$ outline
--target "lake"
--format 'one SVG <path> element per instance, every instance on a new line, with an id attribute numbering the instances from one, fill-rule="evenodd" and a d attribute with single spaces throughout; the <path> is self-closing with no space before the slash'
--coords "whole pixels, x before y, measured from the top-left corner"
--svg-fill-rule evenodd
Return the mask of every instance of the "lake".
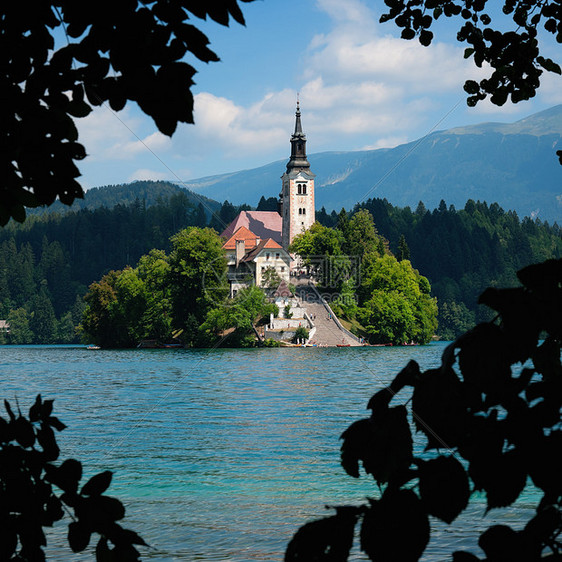
<path id="1" fill-rule="evenodd" d="M 52 346 L 0 346 L 0 396 L 27 411 L 38 392 L 46 399 L 55 398 L 54 413 L 69 427 L 58 436 L 62 459 L 74 457 L 83 462 L 86 478 L 106 468 L 115 471 L 109 494 L 120 498 L 128 509 L 123 525 L 136 531 L 154 548 L 142 550 L 143 559 L 169 561 L 231 561 L 236 562 L 282 560 L 286 545 L 300 525 L 331 513 L 323 506 L 364 502 L 366 496 L 378 494 L 373 480 L 365 476 L 357 480 L 346 475 L 339 463 L 339 437 L 352 421 L 369 416 L 365 406 L 373 393 L 387 384 L 410 359 L 415 359 L 423 370 L 438 365 L 445 344 L 438 342 L 424 347 L 290 348 L 235 350 L 88 350 L 84 347 Z M 497 520 L 520 526 L 521 514 L 527 516 L 531 498 L 525 496 L 516 509 L 495 510 L 484 517 L 484 505 L 481 501 L 449 527 L 432 520 L 434 534 L 422 560 L 429 561 L 445 560 L 454 549 L 469 548 L 476 554 L 482 554 L 476 545 L 478 532 Z M 49 552 L 54 560 L 92 560 L 92 554 L 72 554 L 65 542 L 66 527 L 62 525 L 49 534 Z M 367 560 L 359 552 L 351 560 Z"/>

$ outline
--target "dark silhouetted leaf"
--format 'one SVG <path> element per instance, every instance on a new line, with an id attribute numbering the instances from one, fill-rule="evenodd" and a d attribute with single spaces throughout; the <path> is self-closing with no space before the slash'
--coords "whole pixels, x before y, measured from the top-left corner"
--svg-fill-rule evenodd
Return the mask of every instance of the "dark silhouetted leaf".
<path id="1" fill-rule="evenodd" d="M 30 407 L 29 414 L 29 419 L 32 423 L 33 422 L 39 421 L 40 418 L 42 402 L 40 393 L 38 394 L 36 398 L 35 403 Z"/>
<path id="2" fill-rule="evenodd" d="M 421 556 L 429 540 L 430 530 L 428 517 L 423 508 L 421 502 L 414 492 L 410 490 L 395 490 L 391 491 L 387 490 L 381 500 L 374 502 L 364 515 L 360 533 L 361 548 L 372 560 L 410 562 L 417 561 Z"/>
<path id="3" fill-rule="evenodd" d="M 297 531 L 287 546 L 284 558 L 285 562 L 299 561 L 306 562 L 324 561 L 337 562 L 346 562 L 352 546 L 355 525 L 357 520 L 357 508 L 338 508 L 336 515 L 307 523 Z"/>
<path id="4" fill-rule="evenodd" d="M 84 550 L 88 547 L 90 541 L 91 535 L 91 531 L 84 525 L 80 521 L 76 521 L 69 524 L 68 533 L 68 541 L 71 548 L 74 552 L 80 552 Z"/>
<path id="5" fill-rule="evenodd" d="M 418 462 L 419 472 L 419 486 L 420 496 L 424 506 L 428 513 L 443 520 L 447 523 L 451 523 L 467 506 L 470 494 L 469 482 L 466 472 L 458 460 L 451 456 L 442 456 L 428 461 L 422 461 Z"/>
<path id="6" fill-rule="evenodd" d="M 49 466 L 47 472 L 47 479 L 65 492 L 74 493 L 78 490 L 78 483 L 82 476 L 82 466 L 79 461 L 72 459 L 66 459 L 60 467 Z"/>
<path id="7" fill-rule="evenodd" d="M 102 496 L 92 496 L 85 505 L 87 506 L 87 509 L 91 510 L 90 516 L 94 518 L 97 521 L 109 521 L 113 522 L 122 519 L 125 515 L 125 508 L 120 500 L 112 497 Z"/>
<path id="8" fill-rule="evenodd" d="M 534 484 L 543 491 L 548 494 L 557 496 L 562 494 L 562 480 L 560 476 L 562 473 L 562 455 L 559 454 L 562 449 L 562 431 L 554 431 L 549 435 L 544 437 L 535 443 L 535 447 L 530 452 L 528 461 L 529 465 L 529 474 Z"/>
<path id="9" fill-rule="evenodd" d="M 41 414 L 43 418 L 45 418 L 49 417 L 52 413 L 54 400 L 50 399 L 52 400 L 44 400 L 41 407 Z"/>
<path id="10" fill-rule="evenodd" d="M 8 517 L 2 517 L 2 525 L 0 525 L 0 560 L 12 560 L 12 556 L 16 550 L 18 541 L 17 533 L 13 519 Z"/>
<path id="11" fill-rule="evenodd" d="M 348 474 L 355 477 L 359 477 L 359 461 L 362 461 L 364 470 L 380 483 L 388 482 L 391 478 L 400 476 L 410 467 L 412 456 L 412 438 L 407 419 L 407 410 L 402 406 L 390 408 L 374 419 L 359 420 L 353 424 L 342 434 L 343 442 L 341 449 L 341 464 Z"/>
<path id="12" fill-rule="evenodd" d="M 132 545 L 134 544 L 139 545 L 148 546 L 142 537 L 135 532 L 131 530 L 123 528 L 117 524 L 113 524 L 113 530 L 111 534 L 111 539 L 114 544 L 125 544 Z"/>
<path id="13" fill-rule="evenodd" d="M 6 400 L 4 400 L 4 405 L 9 417 L 11 421 L 14 421 L 16 419 L 14 414 L 8 401 Z"/>
<path id="14" fill-rule="evenodd" d="M 51 462 L 57 459 L 60 453 L 60 450 L 56 442 L 56 439 L 53 431 L 51 427 L 43 423 L 37 432 L 36 436 L 45 456 L 45 460 Z"/>
<path id="15" fill-rule="evenodd" d="M 458 356 L 459 365 L 464 380 L 478 391 L 487 394 L 487 398 L 491 405 L 499 402 L 501 393 L 511 377 L 510 363 L 506 349 L 507 343 L 501 328 L 493 324 L 481 324 L 458 339 L 460 350 Z"/>
<path id="16" fill-rule="evenodd" d="M 485 490 L 487 495 L 487 509 L 510 506 L 519 496 L 526 484 L 527 475 L 526 468 L 518 451 L 512 450 L 502 454 L 492 455 L 482 455 L 471 460 L 469 468 L 469 473 L 477 489 Z"/>
<path id="17" fill-rule="evenodd" d="M 10 424 L 13 426 L 13 433 L 16 440 L 21 446 L 25 448 L 32 447 L 35 442 L 35 434 L 33 426 L 25 417 L 19 417 Z"/>
<path id="18" fill-rule="evenodd" d="M 414 389 L 412 404 L 413 415 L 415 424 L 418 431 L 422 431 L 426 436 L 428 440 L 427 448 L 450 448 L 457 445 L 466 426 L 466 398 L 462 391 L 462 384 L 452 369 L 435 369 L 424 372 L 421 376 Z"/>
<path id="19" fill-rule="evenodd" d="M 543 544 L 549 543 L 558 533 L 562 525 L 562 517 L 558 508 L 550 505 L 538 512 L 525 526 L 523 533 L 528 542 L 536 548 L 539 554 Z"/>
<path id="20" fill-rule="evenodd" d="M 529 289 L 541 291 L 547 290 L 551 291 L 557 289 L 562 279 L 562 260 L 553 260 L 547 260 L 541 263 L 527 266 L 517 272 L 517 275 L 522 284 Z"/>
<path id="21" fill-rule="evenodd" d="M 66 429 L 67 426 L 63 423 L 56 417 L 50 416 L 48 419 L 48 423 L 58 431 L 62 431 L 62 430 Z"/>
<path id="22" fill-rule="evenodd" d="M 511 527 L 504 525 L 494 525 L 484 532 L 480 537 L 478 543 L 480 547 L 485 553 L 489 562 L 498 562 L 502 561 L 519 562 L 527 562 L 526 551 L 526 546 L 521 534 L 515 531 Z"/>
<path id="23" fill-rule="evenodd" d="M 480 562 L 480 559 L 478 557 L 471 553 L 463 551 L 457 551 L 453 553 L 453 562 Z"/>
<path id="24" fill-rule="evenodd" d="M 87 483 L 82 487 L 81 494 L 88 496 L 94 496 L 103 494 L 111 484 L 112 476 L 112 471 L 105 471 L 98 474 L 89 479 Z"/>

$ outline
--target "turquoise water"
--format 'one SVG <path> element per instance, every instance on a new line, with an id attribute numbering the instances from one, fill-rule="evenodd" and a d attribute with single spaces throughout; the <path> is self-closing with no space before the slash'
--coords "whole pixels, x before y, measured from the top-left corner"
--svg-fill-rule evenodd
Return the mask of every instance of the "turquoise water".
<path id="1" fill-rule="evenodd" d="M 226 561 L 282 560 L 285 546 L 299 526 L 312 519 L 329 514 L 323 506 L 364 502 L 366 496 L 378 494 L 373 481 L 365 477 L 358 480 L 348 477 L 339 465 L 339 436 L 352 421 L 367 416 L 366 405 L 372 393 L 386 385 L 410 358 L 418 361 L 423 370 L 439 364 L 444 344 L 437 343 L 424 347 L 390 348 L 311 348 L 233 350 L 163 350 L 91 351 L 81 347 L 34 346 L 0 347 L 0 395 L 27 410 L 38 393 L 55 400 L 55 413 L 69 428 L 58 436 L 63 458 L 76 457 L 84 463 L 86 478 L 109 467 L 115 473 L 110 493 L 122 499 L 128 508 L 124 525 L 137 531 L 153 548 L 142 553 L 145 560 Z M 517 509 L 497 510 L 483 518 L 484 504 L 477 505 L 451 527 L 431 522 L 435 532 L 423 560 L 444 560 L 453 549 L 471 547 L 476 554 L 477 532 L 496 520 L 518 523 L 528 510 L 525 499 Z M 55 529 L 48 543 L 55 560 L 90 560 L 92 554 L 73 555 L 65 544 L 65 528 Z M 356 552 L 352 560 L 365 559 Z"/>

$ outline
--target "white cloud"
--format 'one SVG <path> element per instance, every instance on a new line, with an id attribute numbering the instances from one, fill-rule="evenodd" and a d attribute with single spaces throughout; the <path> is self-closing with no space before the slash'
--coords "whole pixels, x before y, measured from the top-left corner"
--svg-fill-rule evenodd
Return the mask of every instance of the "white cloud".
<path id="1" fill-rule="evenodd" d="M 541 77 L 541 84 L 540 88 L 541 96 L 546 103 L 555 105 L 562 103 L 562 76 L 548 72 L 545 72 Z"/>
<path id="2" fill-rule="evenodd" d="M 347 150 L 363 145 L 380 147 L 408 141 L 427 133 L 436 124 L 429 115 L 446 115 L 455 102 L 451 94 L 463 97 L 462 86 L 467 76 L 475 73 L 473 65 L 463 59 L 461 46 L 436 43 L 426 49 L 416 41 L 406 41 L 380 33 L 374 11 L 361 0 L 316 0 L 316 5 L 331 17 L 333 27 L 324 34 L 317 34 L 303 49 L 303 56 L 300 61 L 302 85 L 299 89 L 305 131 L 315 143 L 308 146 L 310 151 L 332 150 L 345 146 Z M 196 94 L 194 109 L 195 127 L 180 127 L 174 137 L 174 158 L 188 157 L 192 163 L 220 158 L 223 169 L 228 161 L 253 160 L 253 166 L 286 153 L 294 119 L 292 111 L 296 100 L 296 89 L 285 88 L 277 91 L 270 91 L 250 105 L 243 105 L 226 96 L 205 92 Z M 138 145 L 134 143 L 125 146 L 130 151 L 138 150 Z M 232 169 L 239 169 L 239 164 L 235 163 Z"/>
<path id="3" fill-rule="evenodd" d="M 223 149 L 228 157 L 237 157 L 244 153 L 250 153 L 257 156 L 264 153 L 286 141 L 287 132 L 284 123 L 287 116 L 282 110 L 283 104 L 279 101 L 286 96 L 285 92 L 268 94 L 256 103 L 248 107 L 235 104 L 232 100 L 205 92 L 195 95 L 194 116 L 196 128 L 181 128 L 174 138 L 174 147 L 188 150 L 195 154 L 204 154 L 211 150 Z"/>
<path id="4" fill-rule="evenodd" d="M 329 150 L 355 142 L 372 146 L 388 145 L 389 139 L 412 140 L 419 128 L 430 130 L 434 124 L 427 119 L 431 111 L 444 116 L 451 108 L 451 93 L 463 96 L 462 85 L 467 76 L 483 73 L 462 57 L 461 46 L 436 43 L 426 49 L 416 41 L 406 41 L 380 33 L 373 10 L 360 0 L 317 0 L 317 6 L 329 15 L 334 27 L 326 33 L 316 35 L 304 49 L 301 62 L 303 85 L 299 88 L 304 128 L 315 143 L 311 150 Z M 227 97 L 205 92 L 195 95 L 195 130 L 182 129 L 173 144 L 195 160 L 221 151 L 221 158 L 232 159 L 251 154 L 257 159 L 286 149 L 293 116 L 286 109 L 294 106 L 296 94 L 295 89 L 288 88 L 270 92 L 251 105 L 244 106 Z"/>
<path id="5" fill-rule="evenodd" d="M 142 114 L 133 115 L 133 108 L 126 108 L 117 114 L 105 105 L 96 109 L 87 117 L 76 121 L 79 131 L 79 139 L 86 148 L 89 164 L 98 161 L 130 161 L 136 158 L 159 160 L 167 158 L 167 153 L 172 146 L 172 140 L 158 131 L 150 118 Z M 147 131 L 151 132 L 147 135 L 141 136 Z"/>
<path id="6" fill-rule="evenodd" d="M 416 41 L 398 39 L 399 31 L 393 23 L 381 26 L 374 7 L 383 3 L 360 0 L 306 0 L 303 9 L 318 17 L 299 28 L 299 46 L 260 41 L 269 58 L 261 58 L 259 69 L 254 62 L 254 51 L 239 49 L 244 67 L 215 83 L 218 90 L 200 92 L 195 97 L 194 115 L 196 126 L 180 124 L 172 139 L 160 134 L 151 119 L 141 114 L 132 103 L 116 115 L 108 108 L 98 108 L 88 118 L 77 120 L 82 141 L 98 178 L 103 171 L 105 182 L 115 181 L 115 170 L 124 170 L 121 177 L 132 179 L 150 178 L 198 177 L 258 166 L 288 156 L 289 137 L 293 129 L 296 94 L 300 92 L 304 129 L 309 138 L 308 152 L 390 147 L 417 139 L 433 130 L 485 120 L 507 120 L 501 116 L 532 113 L 535 102 L 562 103 L 562 79 L 545 72 L 537 99 L 532 103 L 498 108 L 487 101 L 467 110 L 462 85 L 467 78 L 480 79 L 488 73 L 462 57 L 464 46 L 438 32 L 433 44 L 425 49 Z M 294 18 L 288 16 L 286 20 L 273 22 L 291 42 Z M 263 70 L 263 59 L 271 62 L 274 73 Z M 237 80 L 231 90 L 229 80 Z"/>
<path id="7" fill-rule="evenodd" d="M 76 124 L 79 130 L 79 140 L 85 147 L 90 159 L 104 159 L 108 157 L 115 156 L 113 147 L 123 145 L 131 140 L 131 131 L 139 127 L 141 121 L 138 117 L 133 117 L 130 108 L 126 108 L 118 113 L 113 112 L 110 108 L 104 105 L 96 108 L 85 118 L 76 120 Z"/>
<path id="8" fill-rule="evenodd" d="M 172 146 L 172 142 L 170 138 L 157 131 L 142 139 L 121 144 L 116 145 L 111 149 L 116 151 L 120 158 L 132 157 L 143 153 L 152 152 L 157 154 L 167 150 Z"/>
<path id="9" fill-rule="evenodd" d="M 368 145 L 363 146 L 360 150 L 372 150 L 384 148 L 393 148 L 400 145 L 408 142 L 407 138 L 403 136 L 397 136 L 393 137 L 379 138 L 374 144 Z"/>
<path id="10" fill-rule="evenodd" d="M 429 48 L 421 46 L 417 40 L 407 41 L 389 35 L 379 36 L 377 25 L 359 26 L 345 25 L 337 26 L 328 34 L 315 37 L 309 50 L 305 73 L 305 77 L 310 80 L 320 74 L 328 84 L 332 81 L 343 82 L 360 82 L 365 80 L 390 83 L 394 87 L 408 88 L 408 93 L 421 92 L 440 92 L 457 89 L 468 76 L 481 74 L 471 63 L 463 59 L 463 50 L 460 46 L 434 42 Z"/>
<path id="11" fill-rule="evenodd" d="M 347 0 L 343 2 L 340 0 L 317 0 L 317 6 L 328 14 L 332 20 L 341 24 L 350 24 L 364 26 L 372 26 L 375 22 L 372 12 L 359 0 Z"/>

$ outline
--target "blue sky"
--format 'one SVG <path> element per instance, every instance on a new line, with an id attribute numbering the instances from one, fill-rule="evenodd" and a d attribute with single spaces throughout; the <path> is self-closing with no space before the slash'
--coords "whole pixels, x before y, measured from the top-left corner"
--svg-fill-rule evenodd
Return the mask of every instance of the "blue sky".
<path id="1" fill-rule="evenodd" d="M 383 0 L 258 0 L 241 6 L 246 18 L 245 28 L 233 21 L 230 28 L 194 19 L 194 23 L 206 33 L 221 61 L 207 65 L 195 60 L 195 125 L 181 125 L 171 139 L 160 134 L 151 120 L 130 103 L 117 115 L 108 108 L 99 108 L 76 124 L 89 156 L 79 166 L 83 174 L 81 180 L 85 188 L 144 179 L 188 180 L 211 175 L 257 167 L 276 160 L 287 160 L 289 153 L 289 137 L 293 130 L 296 95 L 300 93 L 303 126 L 308 138 L 308 152 L 343 151 L 390 147 L 417 139 L 431 131 L 486 121 L 510 122 L 562 102 L 562 79 L 555 75 L 545 75 L 538 96 L 529 102 L 497 108 L 487 101 L 472 109 L 467 107 L 462 86 L 465 79 L 483 77 L 486 71 L 463 59 L 464 46 L 455 41 L 456 29 L 446 21 L 437 28 L 434 43 L 428 48 L 421 47 L 418 42 L 399 40 L 399 30 L 391 23 L 379 24 L 378 20 L 384 8 Z M 545 54 L 557 60 L 560 46 L 552 41 L 545 44 Z"/>

